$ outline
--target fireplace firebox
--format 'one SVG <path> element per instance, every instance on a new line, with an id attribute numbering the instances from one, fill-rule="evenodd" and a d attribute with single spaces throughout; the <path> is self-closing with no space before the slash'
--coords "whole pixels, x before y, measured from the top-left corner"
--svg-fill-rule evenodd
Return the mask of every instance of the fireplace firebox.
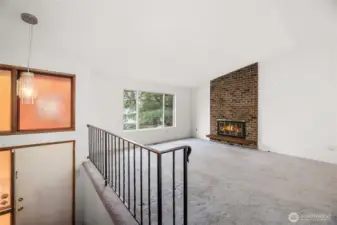
<path id="1" fill-rule="evenodd" d="M 240 138 L 245 138 L 246 136 L 246 129 L 245 125 L 246 125 L 245 121 L 238 121 L 230 120 L 218 119 L 217 121 L 218 135 L 225 136 L 235 137 Z"/>

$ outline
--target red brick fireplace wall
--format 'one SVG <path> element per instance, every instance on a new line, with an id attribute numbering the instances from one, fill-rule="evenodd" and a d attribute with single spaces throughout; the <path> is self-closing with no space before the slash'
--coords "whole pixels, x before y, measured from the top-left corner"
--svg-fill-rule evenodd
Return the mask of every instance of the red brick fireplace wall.
<path id="1" fill-rule="evenodd" d="M 216 135 L 217 133 L 217 119 L 240 120 L 246 120 L 246 139 L 251 140 L 257 143 L 258 139 L 258 63 L 255 63 L 215 79 L 211 81 L 210 98 L 210 102 L 211 134 Z M 252 147 L 257 147 L 256 143 Z"/>

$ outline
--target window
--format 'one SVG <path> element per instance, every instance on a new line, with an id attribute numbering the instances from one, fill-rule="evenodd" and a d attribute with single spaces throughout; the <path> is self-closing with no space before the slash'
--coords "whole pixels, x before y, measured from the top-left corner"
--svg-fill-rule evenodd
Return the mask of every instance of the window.
<path id="1" fill-rule="evenodd" d="M 0 70 L 0 121 L 0 132 L 9 132 L 11 129 L 11 104 L 11 96 L 12 92 L 11 77 L 11 71 L 9 70 Z"/>
<path id="2" fill-rule="evenodd" d="M 174 95 L 170 94 L 156 93 L 128 90 L 124 90 L 124 130 L 132 130 L 154 128 L 166 127 L 170 127 L 174 126 Z"/>
<path id="3" fill-rule="evenodd" d="M 38 94 L 38 99 L 35 104 L 22 104 L 20 100 L 19 113 L 19 130 L 21 131 L 41 129 L 52 129 L 71 128 L 71 79 L 63 77 L 50 76 L 35 74 L 35 82 L 36 90 Z"/>
<path id="4" fill-rule="evenodd" d="M 26 72 L 26 68 L 6 65 L 0 65 L 0 134 L 10 135 L 11 134 L 32 133 L 60 131 L 75 130 L 75 75 L 31 69 L 34 74 L 34 82 L 35 86 L 34 91 L 38 95 L 33 104 L 25 104 L 16 96 L 17 88 L 16 83 L 22 72 Z"/>

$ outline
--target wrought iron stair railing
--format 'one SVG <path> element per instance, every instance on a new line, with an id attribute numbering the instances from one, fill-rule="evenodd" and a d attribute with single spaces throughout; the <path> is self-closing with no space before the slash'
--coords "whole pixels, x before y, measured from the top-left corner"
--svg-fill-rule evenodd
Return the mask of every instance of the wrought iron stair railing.
<path id="1" fill-rule="evenodd" d="M 167 185 L 172 181 L 172 185 L 169 189 L 165 186 L 165 197 L 170 196 L 172 203 L 172 208 L 169 210 L 165 209 L 165 213 L 172 210 L 172 217 L 169 218 L 173 225 L 178 224 L 188 225 L 188 166 L 189 156 L 192 150 L 190 146 L 181 146 L 166 150 L 160 151 L 124 138 L 107 131 L 91 125 L 87 125 L 89 138 L 89 155 L 88 157 L 102 175 L 105 181 L 105 185 L 111 187 L 134 218 L 139 225 L 150 224 L 154 224 L 163 225 L 163 185 Z M 177 204 L 180 200 L 180 195 L 175 194 L 180 186 L 183 197 L 182 202 L 182 211 L 177 213 Z M 170 164 L 163 166 L 163 156 L 172 158 Z M 182 154 L 182 165 L 177 165 L 177 154 Z M 163 167 L 166 171 L 172 167 L 171 174 L 165 174 L 165 181 L 163 175 Z M 182 184 L 177 185 L 177 175 L 181 175 Z M 172 178 L 170 182 L 168 178 Z M 167 190 L 171 190 L 169 194 Z"/>

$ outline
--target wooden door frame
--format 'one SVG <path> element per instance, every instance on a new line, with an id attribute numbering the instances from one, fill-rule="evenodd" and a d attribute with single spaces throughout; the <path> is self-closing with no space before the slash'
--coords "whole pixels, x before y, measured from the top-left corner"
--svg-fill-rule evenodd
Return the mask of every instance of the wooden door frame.
<path id="1" fill-rule="evenodd" d="M 16 225 L 15 216 L 16 209 L 15 206 L 15 174 L 15 149 L 43 146 L 59 144 L 67 143 L 71 143 L 73 144 L 72 163 L 72 196 L 73 194 L 72 203 L 72 225 L 75 225 L 76 213 L 76 203 L 75 199 L 76 191 L 76 175 L 75 164 L 76 150 L 75 152 L 76 145 L 76 141 L 74 140 L 70 140 L 68 141 L 64 141 L 52 142 L 33 144 L 26 145 L 12 146 L 4 147 L 0 147 L 0 152 L 3 151 L 11 151 L 11 204 L 12 208 L 8 210 L 4 211 L 4 214 L 11 213 L 11 225 Z"/>

